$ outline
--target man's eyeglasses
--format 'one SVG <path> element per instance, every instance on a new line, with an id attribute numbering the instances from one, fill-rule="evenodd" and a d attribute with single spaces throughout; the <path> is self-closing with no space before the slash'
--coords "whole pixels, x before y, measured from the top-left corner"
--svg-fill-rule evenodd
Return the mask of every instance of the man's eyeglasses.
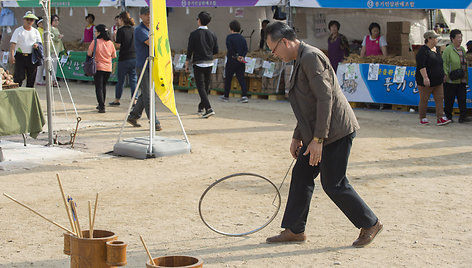
<path id="1" fill-rule="evenodd" d="M 275 54 L 275 52 L 278 46 L 282 40 L 283 38 L 279 40 L 276 45 L 271 51 L 272 54 Z"/>

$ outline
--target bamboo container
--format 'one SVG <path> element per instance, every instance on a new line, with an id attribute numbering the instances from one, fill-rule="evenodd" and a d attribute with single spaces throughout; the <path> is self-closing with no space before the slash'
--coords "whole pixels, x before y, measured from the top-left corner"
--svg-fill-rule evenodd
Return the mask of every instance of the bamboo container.
<path id="1" fill-rule="evenodd" d="M 162 257 L 158 257 L 153 259 L 155 265 L 150 264 L 149 260 L 146 264 L 146 267 L 149 268 L 175 267 L 195 268 L 199 268 L 203 267 L 203 261 L 201 258 L 188 256 L 166 256 Z"/>
<path id="2" fill-rule="evenodd" d="M 106 263 L 107 259 L 107 248 L 106 243 L 110 241 L 114 241 L 118 239 L 114 232 L 103 230 L 93 230 L 93 238 L 89 238 L 89 231 L 85 229 L 82 233 L 82 238 L 78 238 L 77 236 L 70 236 L 70 244 L 71 268 L 107 268 L 116 267 Z M 126 254 L 126 251 L 123 252 Z"/>
<path id="3" fill-rule="evenodd" d="M 127 244 L 125 243 L 126 242 L 114 240 L 116 241 L 112 241 L 106 242 L 106 248 L 107 254 L 106 263 L 111 266 L 123 266 L 127 264 L 126 255 L 126 250 Z"/>

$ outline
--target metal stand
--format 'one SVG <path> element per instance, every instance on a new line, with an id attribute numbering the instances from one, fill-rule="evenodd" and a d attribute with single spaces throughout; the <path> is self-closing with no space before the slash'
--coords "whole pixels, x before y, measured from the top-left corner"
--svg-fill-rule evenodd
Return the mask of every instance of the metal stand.
<path id="1" fill-rule="evenodd" d="M 190 153 L 191 147 L 187 136 L 179 115 L 178 110 L 176 113 L 178 119 L 182 130 L 184 134 L 185 140 L 162 137 L 155 136 L 156 117 L 155 106 L 155 86 L 153 82 L 152 73 L 155 56 L 154 53 L 154 31 L 153 27 L 150 27 L 150 31 L 149 57 L 146 61 L 143 70 L 140 75 L 136 88 L 139 89 L 144 72 L 149 64 L 149 83 L 150 87 L 149 92 L 150 105 L 149 110 L 149 137 L 140 137 L 128 139 L 121 141 L 122 132 L 133 103 L 131 101 L 125 118 L 123 122 L 117 142 L 114 146 L 114 154 L 133 157 L 140 159 L 144 159 L 150 157 L 158 157 L 169 156 L 179 154 L 186 154 Z M 152 3 L 150 3 L 151 17 L 150 25 L 153 26 Z M 134 100 L 138 90 L 135 90 L 132 100 Z"/>

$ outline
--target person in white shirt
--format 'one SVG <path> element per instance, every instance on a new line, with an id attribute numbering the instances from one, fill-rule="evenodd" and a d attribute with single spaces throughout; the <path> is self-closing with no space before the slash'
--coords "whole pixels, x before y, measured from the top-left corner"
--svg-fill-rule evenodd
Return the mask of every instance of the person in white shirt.
<path id="1" fill-rule="evenodd" d="M 23 26 L 16 29 L 14 32 L 10 41 L 10 55 L 15 55 L 10 57 L 10 62 L 15 65 L 14 82 L 19 84 L 21 86 L 26 74 L 26 87 L 34 87 L 35 80 L 36 76 L 37 66 L 32 63 L 32 57 L 33 49 L 38 49 L 38 43 L 41 43 L 41 36 L 38 30 L 32 27 L 34 21 L 38 19 L 30 10 L 24 14 Z"/>

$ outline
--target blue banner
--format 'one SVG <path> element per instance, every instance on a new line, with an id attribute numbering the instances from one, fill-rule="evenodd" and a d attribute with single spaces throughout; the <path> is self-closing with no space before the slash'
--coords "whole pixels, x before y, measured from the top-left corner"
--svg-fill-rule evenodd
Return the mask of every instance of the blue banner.
<path id="1" fill-rule="evenodd" d="M 406 0 L 402 1 L 372 0 L 291 0 L 291 6 L 306 7 L 338 8 L 357 8 L 362 9 L 369 8 L 390 9 L 394 8 L 399 9 L 465 9 L 472 8 L 471 0 L 442 1 L 438 0 Z"/>
<path id="2" fill-rule="evenodd" d="M 396 69 L 399 69 L 398 66 L 378 64 L 378 70 L 369 64 L 340 64 L 338 68 L 337 77 L 343 91 L 348 100 L 352 102 L 361 102 L 378 103 L 417 106 L 419 102 L 419 95 L 418 88 L 415 77 L 416 71 L 416 67 L 405 67 L 404 75 L 399 76 L 398 80 L 394 81 Z M 467 93 L 466 98 L 467 104 L 467 108 L 472 108 L 472 93 L 470 87 L 467 87 Z M 468 67 L 468 84 L 472 85 L 472 68 Z M 434 100 L 431 95 L 428 107 L 435 107 Z M 454 107 L 458 107 L 456 101 Z M 375 71 L 375 75 L 371 74 Z"/>

